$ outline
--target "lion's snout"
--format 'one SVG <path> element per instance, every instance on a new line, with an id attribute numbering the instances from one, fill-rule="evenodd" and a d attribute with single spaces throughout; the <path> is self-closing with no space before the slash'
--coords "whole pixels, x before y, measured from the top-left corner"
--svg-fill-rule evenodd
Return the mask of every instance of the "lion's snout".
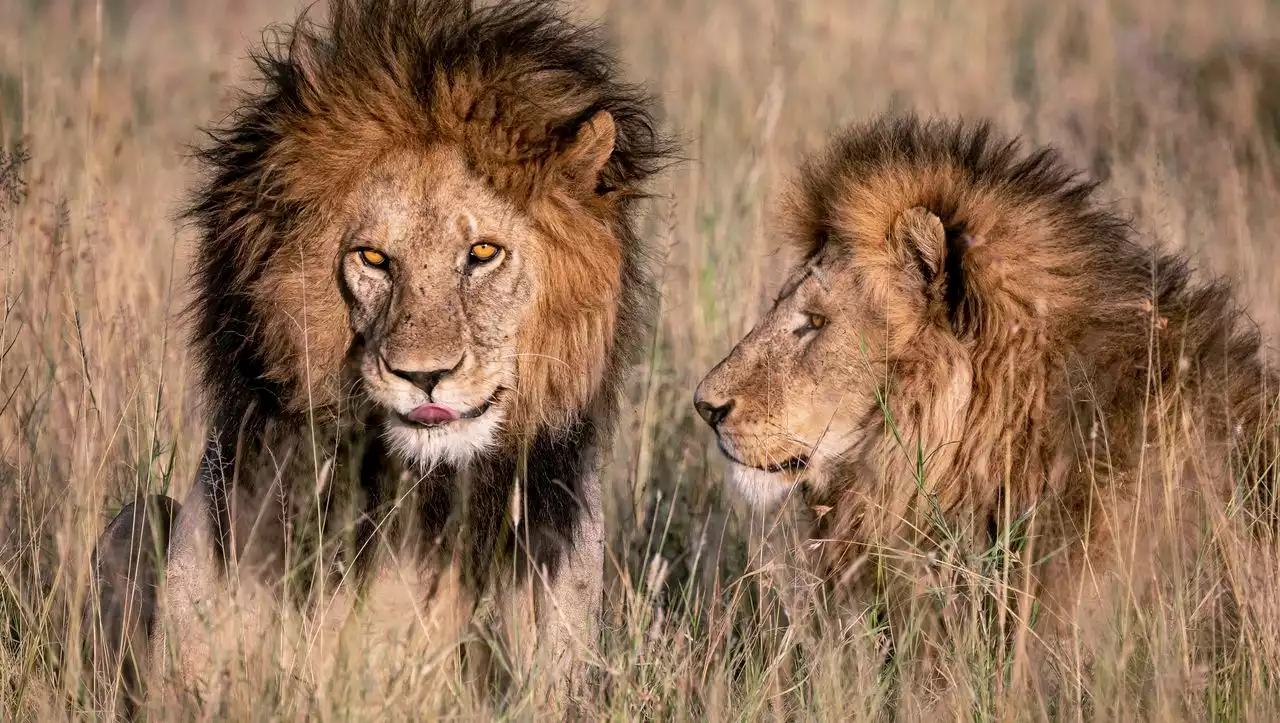
<path id="1" fill-rule="evenodd" d="M 699 384 L 695 390 L 694 397 L 694 407 L 699 416 L 714 430 L 719 434 L 721 424 L 726 420 L 733 410 L 735 405 L 734 395 L 724 382 L 722 370 L 724 365 L 722 363 L 708 373 Z"/>
<path id="2" fill-rule="evenodd" d="M 426 394 L 429 399 L 438 384 L 447 375 L 451 373 L 454 369 L 437 369 L 426 371 L 418 371 L 390 368 L 391 374 L 405 380 Z"/>
<path id="3" fill-rule="evenodd" d="M 703 400 L 695 399 L 695 408 L 699 415 L 712 429 L 716 429 L 720 423 L 729 415 L 732 410 L 735 402 L 731 399 L 723 403 L 710 402 Z"/>
<path id="4" fill-rule="evenodd" d="M 769 466 L 758 459 L 762 442 L 756 425 L 751 420 L 754 415 L 738 403 L 737 392 L 742 388 L 736 383 L 731 384 L 727 378 L 726 368 L 723 363 L 710 372 L 697 387 L 694 394 L 694 408 L 701 419 L 714 431 L 720 452 L 733 462 L 755 468 L 761 468 Z"/>

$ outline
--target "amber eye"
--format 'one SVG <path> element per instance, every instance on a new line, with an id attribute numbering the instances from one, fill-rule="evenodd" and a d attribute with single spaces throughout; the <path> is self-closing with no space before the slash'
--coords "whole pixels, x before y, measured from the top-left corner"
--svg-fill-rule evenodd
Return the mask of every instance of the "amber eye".
<path id="1" fill-rule="evenodd" d="M 361 260 L 367 265 L 374 268 L 384 268 L 387 264 L 388 260 L 385 254 L 377 250 L 365 248 L 358 251 Z"/>
<path id="2" fill-rule="evenodd" d="M 502 248 L 495 244 L 484 242 L 480 242 L 471 246 L 469 252 L 469 260 L 473 263 L 483 263 L 494 259 L 500 252 Z"/>
<path id="3" fill-rule="evenodd" d="M 801 339 L 810 333 L 823 329 L 827 323 L 827 318 L 822 314 L 810 312 L 805 312 L 805 323 L 794 330 L 794 334 Z"/>

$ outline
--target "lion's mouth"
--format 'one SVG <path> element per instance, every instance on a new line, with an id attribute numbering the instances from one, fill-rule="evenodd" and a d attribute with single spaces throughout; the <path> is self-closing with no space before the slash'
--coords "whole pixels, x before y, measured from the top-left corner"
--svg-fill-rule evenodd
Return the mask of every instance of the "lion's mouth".
<path id="1" fill-rule="evenodd" d="M 798 472 L 806 469 L 809 463 L 808 457 L 799 456 L 795 456 L 780 463 L 761 468 L 765 471 L 772 473 L 793 472 Z"/>
<path id="2" fill-rule="evenodd" d="M 490 410 L 500 399 L 507 389 L 499 386 L 485 402 L 471 409 L 459 413 L 437 404 L 429 404 L 423 405 L 406 414 L 396 413 L 400 421 L 409 426 L 429 429 L 442 427 L 454 422 L 477 419 Z"/>
<path id="3" fill-rule="evenodd" d="M 794 456 L 779 463 L 764 465 L 757 465 L 748 463 L 738 458 L 725 444 L 722 438 L 717 434 L 717 444 L 722 453 L 731 461 L 742 466 L 774 474 L 788 472 L 798 472 L 807 468 L 810 459 L 806 456 Z"/>

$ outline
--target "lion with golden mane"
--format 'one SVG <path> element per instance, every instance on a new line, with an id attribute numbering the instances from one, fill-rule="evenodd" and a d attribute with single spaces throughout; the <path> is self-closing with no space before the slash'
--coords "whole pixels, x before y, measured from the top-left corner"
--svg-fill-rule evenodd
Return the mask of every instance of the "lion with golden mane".
<path id="1" fill-rule="evenodd" d="M 278 602 L 255 634 L 236 621 L 232 641 L 267 641 L 271 615 L 340 618 L 353 609 L 452 644 L 471 623 L 482 600 L 493 603 L 500 625 L 532 623 L 539 651 L 572 658 L 575 645 L 594 643 L 603 574 L 601 490 L 596 463 L 613 430 L 621 382 L 656 307 L 649 246 L 636 229 L 644 186 L 670 157 L 671 145 L 656 128 L 653 101 L 641 88 L 623 82 L 597 32 L 575 26 L 548 3 L 516 1 L 480 8 L 465 0 L 331 0 L 326 28 L 302 17 L 255 58 L 260 82 L 198 157 L 208 174 L 188 212 L 200 232 L 194 266 L 193 339 L 212 431 L 196 483 L 177 514 L 168 546 L 166 603 L 155 622 L 153 657 L 174 655 L 183 680 L 204 681 L 220 662 L 242 655 L 243 645 L 219 646 L 220 612 L 248 598 Z"/>
<path id="2" fill-rule="evenodd" d="M 1095 184 L 1080 178 L 1048 147 L 1025 152 L 1016 140 L 1003 139 L 987 124 L 887 116 L 844 130 L 824 153 L 808 160 L 786 197 L 780 226 L 799 257 L 768 313 L 699 384 L 694 404 L 731 462 L 731 477 L 752 501 L 770 508 L 795 499 L 807 510 L 807 566 L 831 589 L 885 606 L 891 627 L 925 588 L 948 589 L 942 578 L 981 551 L 1002 548 L 1008 553 L 1009 610 L 1046 641 L 1091 619 L 1114 591 L 1160 579 L 1174 562 L 1233 529 L 1266 530 L 1277 454 L 1277 375 L 1262 359 L 1259 337 L 1224 281 L 1195 282 L 1183 257 L 1138 243 L 1130 226 L 1095 200 Z M 1206 580 L 1203 609 L 1244 613 L 1227 586 Z"/>

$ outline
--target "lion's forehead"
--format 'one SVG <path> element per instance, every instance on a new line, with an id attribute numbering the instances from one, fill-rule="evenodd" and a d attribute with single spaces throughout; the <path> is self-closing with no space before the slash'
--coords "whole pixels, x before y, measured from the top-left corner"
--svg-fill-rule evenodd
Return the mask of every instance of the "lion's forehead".
<path id="1" fill-rule="evenodd" d="M 461 152 L 452 146 L 444 145 L 422 150 L 408 150 L 390 155 L 374 164 L 363 182 L 359 184 L 350 205 L 355 227 L 391 243 L 403 243 L 402 253 L 412 256 L 429 256 L 434 248 L 423 235 L 460 239 L 470 236 L 507 235 L 526 232 L 528 224 L 521 212 L 500 195 L 482 178 L 469 168 Z"/>

